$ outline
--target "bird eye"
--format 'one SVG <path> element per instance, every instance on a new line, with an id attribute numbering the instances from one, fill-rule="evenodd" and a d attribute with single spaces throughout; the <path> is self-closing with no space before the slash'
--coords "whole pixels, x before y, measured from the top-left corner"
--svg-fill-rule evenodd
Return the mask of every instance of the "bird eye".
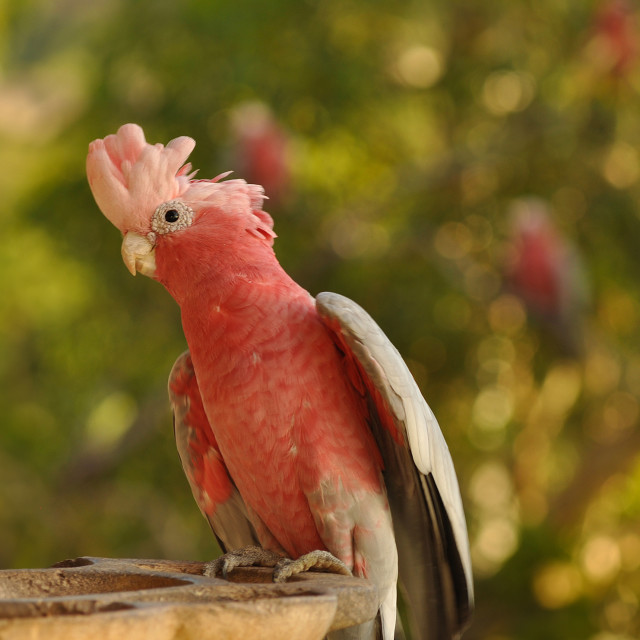
<path id="1" fill-rule="evenodd" d="M 152 230 L 158 234 L 164 234 L 184 229 L 190 226 L 193 222 L 194 212 L 187 204 L 180 200 L 170 200 L 160 205 L 153 214 L 151 225 Z"/>

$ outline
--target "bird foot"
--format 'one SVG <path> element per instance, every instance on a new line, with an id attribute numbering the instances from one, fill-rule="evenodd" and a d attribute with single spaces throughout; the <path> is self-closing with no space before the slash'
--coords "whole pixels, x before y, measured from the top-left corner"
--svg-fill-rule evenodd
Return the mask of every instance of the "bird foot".
<path id="1" fill-rule="evenodd" d="M 294 575 L 311 570 L 322 571 L 351 576 L 352 574 L 346 564 L 327 551 L 321 550 L 316 550 L 301 556 L 294 560 L 285 557 L 279 560 L 274 569 L 273 582 L 284 582 Z"/>
<path id="2" fill-rule="evenodd" d="M 323 571 L 351 576 L 353 574 L 344 563 L 327 551 L 318 550 L 307 553 L 294 560 L 257 546 L 249 546 L 224 554 L 213 561 L 205 564 L 203 575 L 210 577 L 222 577 L 227 580 L 229 574 L 234 568 L 255 566 L 274 567 L 273 582 L 284 582 L 294 575 L 310 570 Z"/>
<path id="3" fill-rule="evenodd" d="M 205 564 L 203 575 L 210 577 L 219 577 L 228 578 L 228 573 L 238 567 L 250 567 L 254 566 L 265 567 L 275 567 L 282 558 L 282 556 L 272 551 L 267 550 L 257 546 L 248 546 L 224 554 L 212 561 Z"/>

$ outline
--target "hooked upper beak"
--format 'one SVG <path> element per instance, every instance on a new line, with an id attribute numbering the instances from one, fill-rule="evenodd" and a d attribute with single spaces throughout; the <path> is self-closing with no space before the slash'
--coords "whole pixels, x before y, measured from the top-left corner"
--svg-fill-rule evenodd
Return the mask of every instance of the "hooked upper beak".
<path id="1" fill-rule="evenodd" d="M 155 258 L 155 245 L 146 237 L 130 231 L 125 234 L 121 248 L 121 253 L 124 263 L 131 274 L 135 276 L 137 271 L 149 277 L 154 277 L 156 267 Z"/>

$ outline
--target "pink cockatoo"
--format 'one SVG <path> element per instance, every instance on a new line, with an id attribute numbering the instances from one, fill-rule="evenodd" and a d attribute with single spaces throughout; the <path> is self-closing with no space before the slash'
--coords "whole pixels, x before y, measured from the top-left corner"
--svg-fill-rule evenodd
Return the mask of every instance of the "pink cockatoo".
<path id="1" fill-rule="evenodd" d="M 515 200 L 511 207 L 511 235 L 506 248 L 505 279 L 509 288 L 523 300 L 530 314 L 544 325 L 568 354 L 577 355 L 581 353 L 584 318 L 584 312 L 589 302 L 588 280 L 578 251 L 560 232 L 554 223 L 549 205 L 543 199 L 528 197 Z"/>
<path id="2" fill-rule="evenodd" d="M 637 64 L 638 58 L 638 26 L 635 3 L 630 0 L 604 0 L 597 11 L 594 19 L 593 34 L 588 45 L 592 65 L 601 73 L 620 78 L 629 77 Z"/>
<path id="3" fill-rule="evenodd" d="M 291 173 L 290 137 L 282 126 L 277 121 L 267 105 L 259 101 L 242 102 L 231 111 L 231 156 L 235 166 L 248 181 L 260 184 L 269 195 L 271 203 L 278 203 L 285 199 L 290 187 Z"/>
<path id="4" fill-rule="evenodd" d="M 194 180 L 187 159 L 196 142 L 183 136 L 164 145 L 146 143 L 141 127 L 128 123 L 114 135 L 91 142 L 87 162 L 88 180 L 101 212 L 123 233 L 122 256 L 132 275 L 138 271 L 162 283 L 179 305 L 189 351 L 178 358 L 168 381 L 178 450 L 196 501 L 226 552 L 257 544 L 279 556 L 316 561 L 321 567 L 328 552 L 343 562 L 350 571 L 375 583 L 379 593 L 379 629 L 386 640 L 395 636 L 397 576 L 410 608 L 414 638 L 448 639 L 458 637 L 469 621 L 473 605 L 473 588 L 466 524 L 454 466 L 438 424 L 401 357 L 374 321 L 356 304 L 338 294 L 320 293 L 315 300 L 286 274 L 275 258 L 273 220 L 263 209 L 263 188 L 238 180 Z M 239 552 L 214 566 L 224 569 L 245 562 L 250 553 Z M 363 625 L 351 637 L 373 637 L 373 624 Z"/>

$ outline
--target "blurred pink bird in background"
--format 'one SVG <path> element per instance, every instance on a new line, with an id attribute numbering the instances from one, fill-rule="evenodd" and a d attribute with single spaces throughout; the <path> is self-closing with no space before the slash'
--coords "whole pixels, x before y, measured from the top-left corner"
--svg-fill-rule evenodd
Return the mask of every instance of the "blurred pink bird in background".
<path id="1" fill-rule="evenodd" d="M 589 42 L 590 58 L 603 72 L 619 78 L 627 77 L 637 62 L 638 52 L 638 27 L 634 4 L 628 0 L 605 0 L 596 12 L 593 27 L 593 35 Z"/>
<path id="2" fill-rule="evenodd" d="M 232 111 L 230 119 L 231 139 L 231 165 L 247 182 L 262 185 L 273 205 L 281 202 L 287 195 L 291 186 L 291 162 L 290 138 L 287 132 L 276 120 L 270 108 L 264 103 L 257 101 L 239 103 Z"/>
<path id="3" fill-rule="evenodd" d="M 584 314 L 589 299 L 587 278 L 578 251 L 558 231 L 551 218 L 549 207 L 544 200 L 536 198 L 523 198 L 512 203 L 511 218 L 511 233 L 506 252 L 505 279 L 508 287 L 523 300 L 530 315 L 544 325 L 568 354 L 577 355 L 582 349 Z"/>

